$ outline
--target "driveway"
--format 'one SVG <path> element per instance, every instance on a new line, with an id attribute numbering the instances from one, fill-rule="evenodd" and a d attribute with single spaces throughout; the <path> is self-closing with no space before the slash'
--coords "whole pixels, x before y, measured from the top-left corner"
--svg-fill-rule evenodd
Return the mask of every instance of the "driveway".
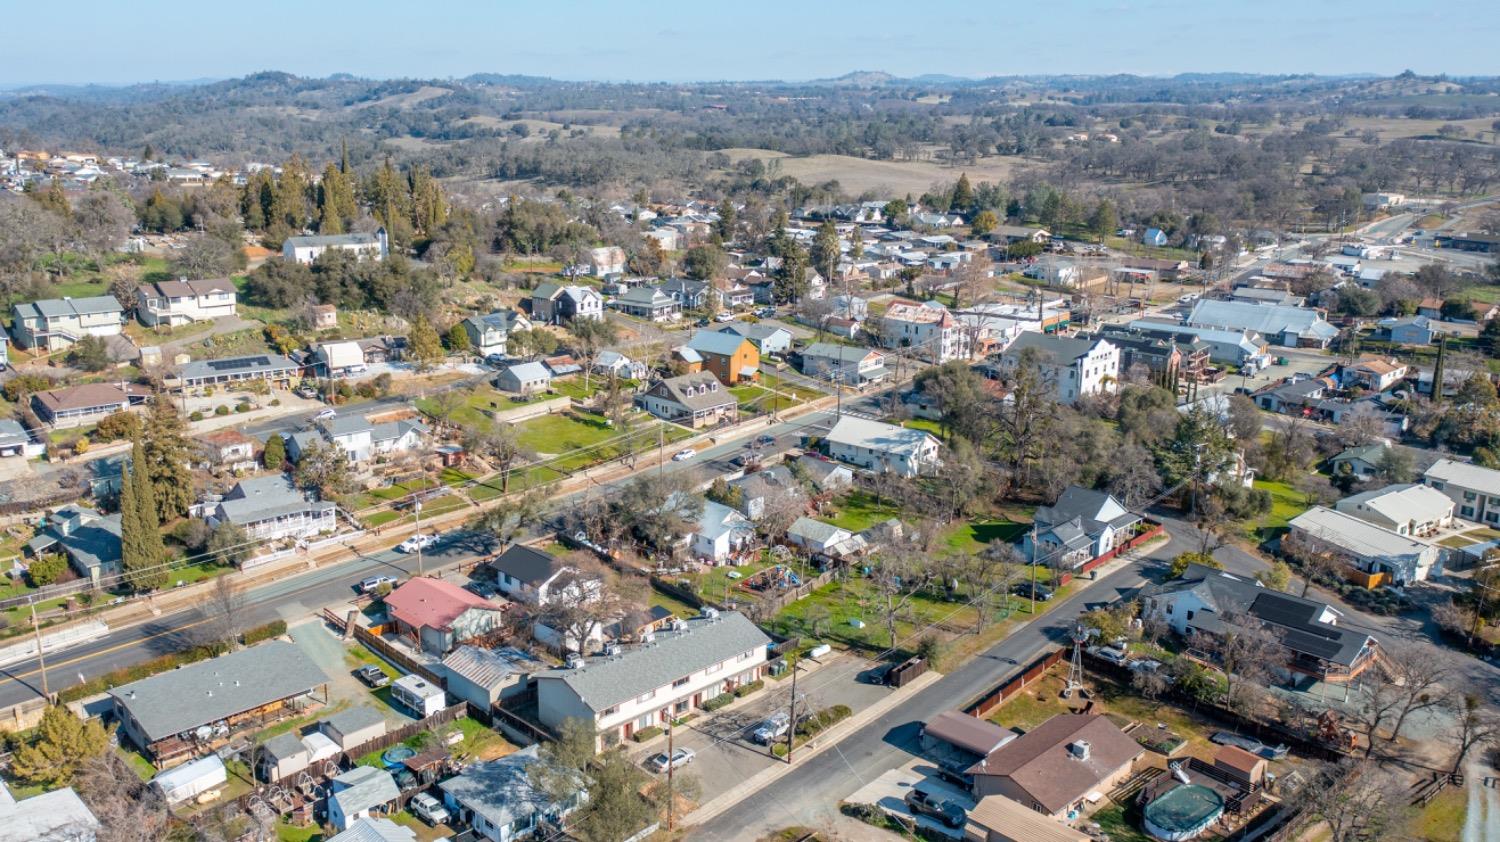
<path id="1" fill-rule="evenodd" d="M 342 709 L 363 704 L 380 711 L 392 726 L 406 725 L 413 719 L 403 716 L 377 700 L 366 686 L 353 676 L 345 645 L 321 619 L 313 618 L 288 628 L 288 633 L 299 650 L 317 665 L 329 678 L 328 694 L 330 708 Z"/>
<path id="2" fill-rule="evenodd" d="M 906 793 L 915 788 L 942 801 L 957 804 L 967 812 L 976 805 L 971 795 L 936 777 L 937 767 L 923 759 L 917 758 L 883 774 L 850 795 L 846 800 L 853 804 L 874 804 L 887 813 L 918 824 L 938 834 L 952 838 L 962 838 L 962 830 L 948 827 L 930 816 L 913 814 L 904 801 Z"/>

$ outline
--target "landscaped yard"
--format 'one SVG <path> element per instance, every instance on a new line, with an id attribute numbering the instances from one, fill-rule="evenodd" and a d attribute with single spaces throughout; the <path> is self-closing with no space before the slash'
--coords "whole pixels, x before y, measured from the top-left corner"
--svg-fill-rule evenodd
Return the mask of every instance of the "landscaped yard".
<path id="1" fill-rule="evenodd" d="M 729 390 L 737 399 L 739 408 L 742 412 L 748 409 L 769 412 L 773 407 L 772 392 L 760 386 L 748 384 L 733 387 Z M 783 398 L 783 404 L 787 403 Z"/>
<path id="2" fill-rule="evenodd" d="M 1217 729 L 1209 722 L 1195 718 L 1191 713 L 1168 704 L 1155 704 L 1133 693 L 1130 689 L 1102 679 L 1089 677 L 1085 668 L 1086 685 L 1093 693 L 1095 712 L 1109 714 L 1120 720 L 1140 722 L 1153 736 L 1158 732 L 1175 734 L 1186 740 L 1187 745 L 1184 751 L 1193 751 L 1205 757 L 1211 756 L 1214 747 L 1207 738 Z M 1025 731 L 1034 728 L 1055 715 L 1073 712 L 1060 695 L 1065 686 L 1066 666 L 1059 663 L 1041 678 L 1029 685 L 992 712 L 988 718 L 1000 725 Z"/>
<path id="3" fill-rule="evenodd" d="M 877 501 L 873 494 L 860 490 L 853 492 L 836 504 L 836 510 L 818 518 L 853 532 L 860 532 L 875 524 L 900 516 L 900 509 L 888 501 Z"/>
<path id="4" fill-rule="evenodd" d="M 976 554 L 982 551 L 992 542 L 1013 543 L 1019 540 L 1029 527 L 1029 524 L 1000 519 L 978 519 L 958 524 L 951 529 L 944 542 L 948 549 L 961 554 Z"/>
<path id="5" fill-rule="evenodd" d="M 1467 793 L 1463 786 L 1448 786 L 1424 808 L 1416 811 L 1408 826 L 1409 838 L 1425 840 L 1429 842 L 1457 842 L 1461 839 L 1467 808 Z"/>
<path id="6" fill-rule="evenodd" d="M 1254 488 L 1265 490 L 1271 494 L 1272 504 L 1270 512 L 1257 522 L 1247 524 L 1247 532 L 1250 537 L 1258 542 L 1268 540 L 1287 528 L 1289 521 L 1307 510 L 1308 506 L 1304 494 L 1288 483 L 1255 479 Z"/>

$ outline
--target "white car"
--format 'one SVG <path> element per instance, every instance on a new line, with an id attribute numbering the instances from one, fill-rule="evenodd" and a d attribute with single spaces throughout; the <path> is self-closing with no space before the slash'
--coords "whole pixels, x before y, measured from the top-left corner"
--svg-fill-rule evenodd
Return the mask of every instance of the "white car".
<path id="1" fill-rule="evenodd" d="M 337 411 L 332 408 L 325 408 L 314 415 L 314 421 L 321 421 L 335 418 L 337 415 Z"/>
<path id="2" fill-rule="evenodd" d="M 725 323 L 730 322 L 735 320 L 735 315 L 730 312 L 727 311 L 718 313 L 714 318 L 716 322 Z"/>
<path id="3" fill-rule="evenodd" d="M 408 805 L 411 812 L 419 818 L 433 826 L 444 824 L 449 821 L 451 815 L 445 806 L 431 795 L 425 792 L 421 792 L 412 797 Z"/>
<path id="4" fill-rule="evenodd" d="M 399 551 L 405 553 L 410 553 L 425 549 L 431 546 L 436 541 L 436 537 L 430 534 L 420 533 L 409 537 L 398 546 Z"/>
<path id="5" fill-rule="evenodd" d="M 690 448 L 686 448 L 676 453 L 672 457 L 673 461 L 686 461 L 696 457 L 696 451 Z"/>
<path id="6" fill-rule="evenodd" d="M 1199 298 L 1199 294 L 1188 294 L 1179 297 L 1177 300 L 1179 304 L 1186 304 L 1195 301 Z"/>

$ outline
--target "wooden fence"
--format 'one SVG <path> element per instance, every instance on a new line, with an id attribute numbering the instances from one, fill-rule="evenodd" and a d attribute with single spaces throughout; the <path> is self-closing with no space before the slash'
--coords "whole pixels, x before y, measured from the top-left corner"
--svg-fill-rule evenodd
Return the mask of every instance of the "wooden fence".
<path id="1" fill-rule="evenodd" d="M 1109 551 L 1086 563 L 1079 568 L 1079 574 L 1087 573 L 1101 566 L 1114 558 L 1158 537 L 1164 533 L 1164 528 L 1161 523 L 1145 519 L 1144 524 L 1147 528 L 1131 538 L 1117 545 Z"/>
<path id="2" fill-rule="evenodd" d="M 994 709 L 1025 687 L 1039 678 L 1051 667 L 1064 658 L 1065 649 L 1057 648 L 1040 656 L 1019 673 L 1014 675 L 964 708 L 964 712 L 978 718 L 984 718 Z"/>
<path id="3" fill-rule="evenodd" d="M 378 632 L 381 627 L 366 628 L 357 624 L 354 627 L 354 638 L 386 659 L 408 672 L 417 674 L 440 687 L 446 687 L 443 678 L 425 664 L 417 660 L 405 652 L 385 641 Z"/>

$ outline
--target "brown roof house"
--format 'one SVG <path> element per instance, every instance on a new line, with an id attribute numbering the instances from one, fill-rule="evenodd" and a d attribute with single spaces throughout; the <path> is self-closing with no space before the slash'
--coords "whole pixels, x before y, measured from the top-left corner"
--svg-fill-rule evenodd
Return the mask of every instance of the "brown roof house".
<path id="1" fill-rule="evenodd" d="M 737 417 L 737 399 L 711 372 L 703 371 L 665 379 L 658 382 L 636 400 L 641 406 L 656 417 L 695 428 L 716 425 L 723 422 L 733 422 Z"/>
<path id="2" fill-rule="evenodd" d="M 42 422 L 54 428 L 74 427 L 96 422 L 102 417 L 144 404 L 153 393 L 148 387 L 135 384 L 92 383 L 37 392 L 31 396 L 32 408 Z"/>
<path id="3" fill-rule="evenodd" d="M 1100 801 L 1103 795 L 1130 775 L 1137 760 L 1143 755 L 1145 750 L 1102 715 L 1063 714 L 1054 717 L 997 750 L 968 770 L 973 779 L 973 794 L 977 799 L 1000 794 L 1036 811 L 1061 819 L 1083 811 L 1088 805 Z"/>

